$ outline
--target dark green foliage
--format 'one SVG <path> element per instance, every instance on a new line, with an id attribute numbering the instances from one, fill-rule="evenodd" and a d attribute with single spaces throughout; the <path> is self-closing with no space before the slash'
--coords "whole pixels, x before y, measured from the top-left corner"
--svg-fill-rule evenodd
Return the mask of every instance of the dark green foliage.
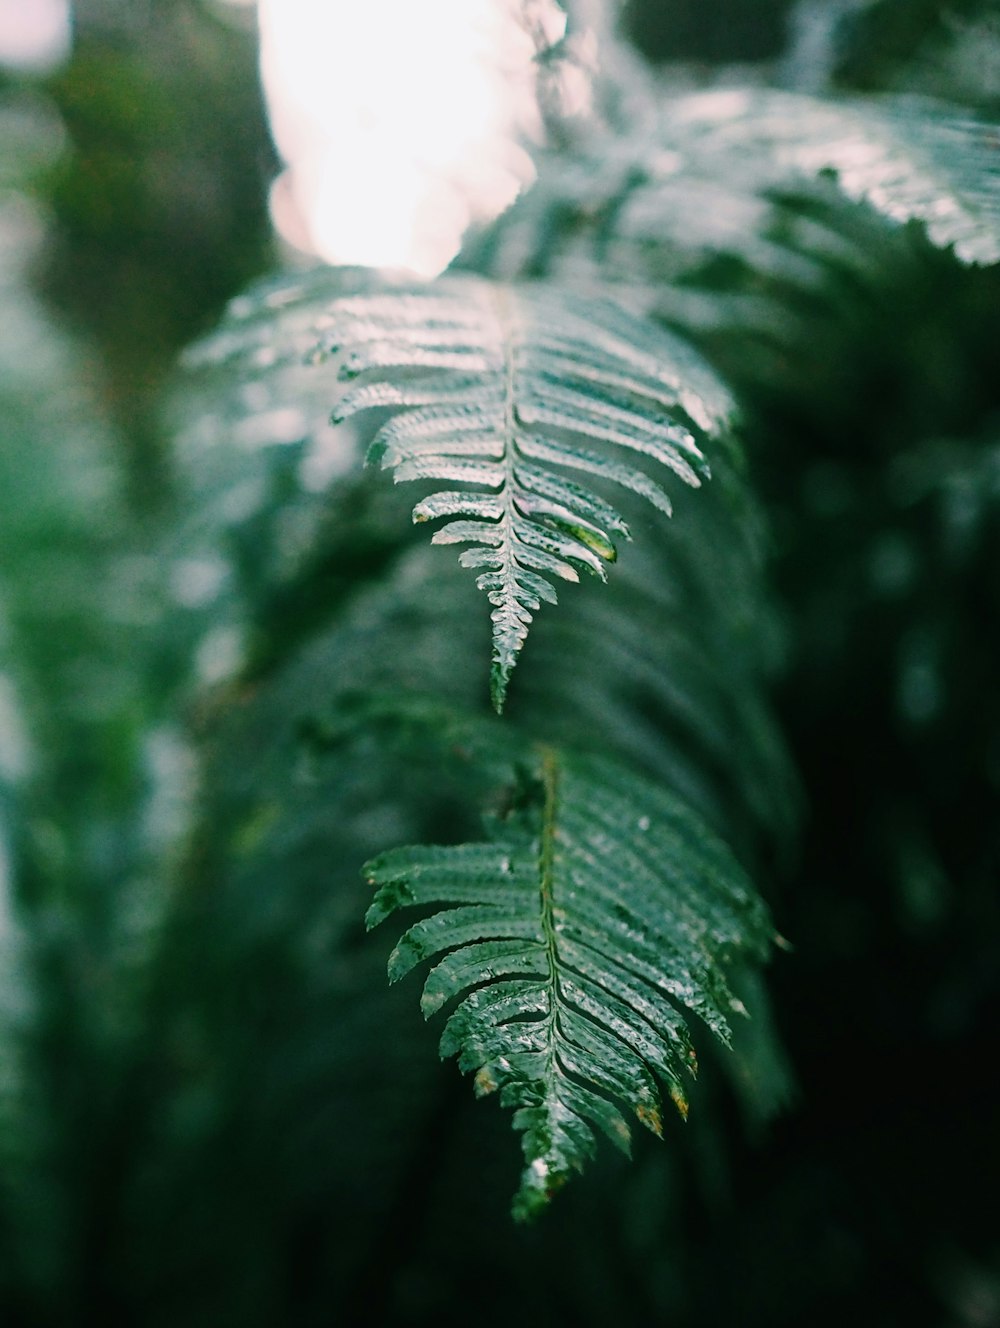
<path id="1" fill-rule="evenodd" d="M 785 44 L 787 18 L 795 0 L 712 0 L 708 3 L 691 0 L 668 0 L 667 4 L 653 0 L 627 0 L 623 7 L 626 29 L 647 57 L 655 61 L 697 60 L 723 64 L 778 57 Z"/>
<path id="2" fill-rule="evenodd" d="M 706 474 L 704 437 L 720 430 L 731 410 L 726 393 L 688 348 L 608 305 L 571 298 L 552 287 L 497 287 L 471 277 L 445 278 L 432 288 L 402 288 L 360 272 L 331 280 L 316 275 L 268 285 L 237 302 L 221 331 L 193 359 L 205 377 L 211 431 L 219 439 L 249 431 L 256 451 L 318 448 L 334 390 L 325 365 L 333 357 L 341 379 L 359 380 L 336 401 L 334 424 L 360 412 L 382 411 L 367 453 L 401 479 L 463 485 L 429 494 L 413 510 L 417 522 L 447 517 L 434 542 L 473 544 L 461 561 L 490 569 L 478 578 L 493 604 L 493 695 L 498 710 L 534 609 L 554 594 L 549 578 L 577 579 L 576 565 L 601 574 L 629 529 L 621 513 L 563 471 L 606 478 L 669 513 L 667 497 L 650 476 L 614 456 L 619 448 L 660 461 L 694 486 Z M 453 1016 L 443 1043 L 483 1085 L 500 1085 L 526 1133 L 527 1179 L 517 1208 L 526 1214 L 564 1181 L 593 1147 L 588 1119 L 621 1141 L 623 1122 L 604 1094 L 620 1095 L 656 1124 L 648 1067 L 659 1070 L 677 1097 L 679 1057 L 658 1035 L 680 1027 L 665 1005 L 652 1020 L 647 990 L 632 1013 L 646 1029 L 616 1076 L 597 1054 L 615 1055 L 599 1038 L 622 1022 L 621 955 L 586 990 L 600 1036 L 579 1029 L 580 1007 L 563 1001 L 564 989 L 577 991 L 552 940 L 556 885 L 556 797 L 557 749 L 518 740 L 535 793 L 535 829 L 491 852 L 523 869 L 509 881 L 472 846 L 435 851 L 434 888 L 462 908 L 418 923 L 389 965 L 395 977 L 436 948 L 449 972 L 470 945 L 486 966 L 462 970 L 473 991 Z M 783 185 L 832 167 L 842 187 L 897 219 L 930 218 L 932 237 L 970 260 L 991 258 L 996 242 L 996 200 L 988 138 L 975 126 L 767 93 L 735 93 L 680 101 L 661 112 L 667 143 L 612 143 L 602 155 L 612 172 L 602 241 L 625 235 L 628 213 L 670 217 L 670 189 L 677 188 L 674 216 L 706 187 L 750 207 L 740 258 L 746 269 L 789 289 L 820 289 L 832 261 L 864 268 L 834 230 L 806 224 L 777 242 L 753 239 Z M 737 843 L 756 812 L 764 824 L 785 829 L 788 798 L 761 799 L 755 774 L 718 802 L 718 772 L 735 763 L 724 726 L 713 739 L 712 704 L 743 692 L 732 649 L 741 627 L 709 577 L 672 633 L 655 629 L 674 656 L 662 705 L 669 758 L 653 757 L 641 735 L 648 722 L 608 708 L 616 689 L 599 676 L 593 699 L 571 713 L 568 738 L 589 708 L 607 741 L 660 768 Z M 410 666 L 414 679 L 451 682 L 442 657 L 418 668 L 414 649 L 459 644 L 457 621 L 437 626 L 427 598 L 399 595 L 392 575 L 367 635 L 379 653 L 394 617 L 412 640 L 395 642 L 386 678 L 350 662 L 353 645 L 339 674 L 391 697 Z M 400 904 L 443 902 L 419 883 L 431 859 L 410 849 L 374 863 L 375 921 Z M 680 940 L 674 928 L 654 933 L 641 976 L 677 995 Z M 761 771 L 781 770 L 780 748 L 755 698 L 741 720 Z M 697 856 L 706 839 L 689 830 L 669 875 L 662 857 L 650 880 L 669 892 L 683 879 L 704 880 Z M 720 548 L 738 566 L 745 515 L 679 558 L 692 571 Z M 701 671 L 721 646 L 730 666 L 710 695 L 702 685 L 678 693 L 687 655 Z M 725 946 L 708 957 L 697 1007 L 722 1034 L 723 987 L 704 1005 L 724 961 Z M 589 647 L 586 599 L 577 643 L 549 665 L 554 677 Z M 689 259 L 683 233 L 666 246 L 695 274 L 706 268 L 702 241 Z M 739 483 L 725 465 L 721 507 L 740 511 Z M 636 676 L 644 649 L 637 644 L 620 656 L 623 681 Z M 596 783 L 578 795 L 595 822 L 603 815 Z M 745 934 L 727 933 L 729 947 L 759 949 L 751 922 Z M 387 571 L 397 559 L 390 540 L 372 541 Z M 558 701 L 546 708 L 542 727 L 560 732 Z M 420 625 L 395 607 L 397 598 L 419 604 Z M 499 944 L 511 969 L 490 969 L 499 956 L 480 949 Z M 628 862 L 629 839 L 621 839 L 611 862 Z M 700 615 L 713 645 L 699 656 Z M 590 628 L 610 642 L 620 630 L 610 624 Z M 287 471 L 286 506 L 302 482 Z M 710 889 L 689 902 L 710 914 Z M 259 613 L 259 588 L 239 613 Z M 306 528 L 322 533 L 305 500 Z M 636 271 L 626 248 L 619 265 Z"/>
<path id="3" fill-rule="evenodd" d="M 594 817 L 609 815 L 602 796 L 621 814 L 636 797 L 686 827 L 671 851 L 677 879 L 661 882 L 665 892 L 692 881 L 688 917 L 711 917 L 714 889 L 700 864 L 714 833 L 691 829 L 707 816 L 752 853 L 762 828 L 779 839 L 786 833 L 795 794 L 762 696 L 760 646 L 747 632 L 749 614 L 760 629 L 767 620 L 758 601 L 760 556 L 752 510 L 724 452 L 713 485 L 679 505 L 668 547 L 624 557 L 616 607 L 604 594 L 580 593 L 550 622 L 539 624 L 537 658 L 515 700 L 507 739 L 476 737 L 454 719 L 478 700 L 476 626 L 460 576 L 430 551 L 410 547 L 399 502 L 372 501 L 383 489 L 341 480 L 326 500 L 353 514 L 353 533 L 335 537 L 342 556 L 356 560 L 365 547 L 382 550 L 381 583 L 342 601 L 328 570 L 302 564 L 281 597 L 295 596 L 294 579 L 321 576 L 333 595 L 322 619 L 331 621 L 297 665 L 288 645 L 265 668 L 266 693 L 285 715 L 289 704 L 327 729 L 324 713 L 334 698 L 337 730 L 351 714 L 360 733 L 375 712 L 401 731 L 399 761 L 414 761 L 433 733 L 438 766 L 447 765 L 452 747 L 463 753 L 466 817 L 476 810 L 470 792 L 516 781 L 510 771 L 539 761 L 533 738 L 578 743 L 587 729 L 592 750 L 615 750 L 683 792 L 680 802 L 621 767 L 603 794 L 594 771 L 610 776 L 617 767 L 567 756 L 568 770 L 590 771 L 579 794 Z M 208 470 L 226 474 L 225 453 L 240 457 L 244 482 L 253 474 L 241 445 L 245 397 L 238 378 L 253 373 L 261 350 L 267 404 L 250 457 L 263 466 L 268 452 L 286 469 L 283 503 L 309 511 L 299 452 L 270 433 L 269 422 L 284 421 L 293 399 L 306 445 L 326 447 L 319 403 L 337 389 L 322 358 L 303 371 L 299 360 L 326 321 L 354 326 L 339 310 L 379 309 L 374 298 L 339 295 L 345 279 L 311 277 L 266 289 L 237 306 L 230 323 L 196 356 L 203 385 L 194 428 L 188 433 L 204 472 L 206 444 L 218 455 Z M 697 1006 L 722 1034 L 727 1007 L 720 967 L 726 947 L 758 954 L 762 933 L 751 909 L 740 929 L 682 959 L 681 935 L 653 928 L 642 972 L 654 990 L 638 997 L 648 1015 L 656 1004 L 657 964 L 664 964 L 666 990 L 677 990 L 678 973 L 696 967 L 705 986 Z M 760 1081 L 747 1087 L 760 1104 L 781 1090 L 782 1070 L 767 1036 L 749 1058 Z M 270 535 L 258 519 L 256 504 L 269 502 L 267 489 L 254 488 L 255 502 L 229 528 L 228 544 L 242 548 L 241 528 L 256 535 L 256 560 L 267 567 Z M 548 1160 L 554 1179 L 578 1167 L 590 1147 L 585 1133 Z M 426 693 L 431 681 L 446 705 L 412 730 L 408 696 Z M 591 977 L 613 1023 L 623 990 L 613 967 Z M 404 379 L 402 388 L 382 382 L 347 390 L 358 400 L 420 392 L 439 391 Z M 667 1060 L 650 1025 L 648 1054 L 678 1092 L 679 1059 Z M 705 414 L 691 391 L 706 392 L 697 361 L 689 358 L 688 411 Z M 537 887 L 522 901 L 519 928 L 539 929 Z M 257 591 L 255 636 L 283 631 L 280 617 L 269 621 Z M 624 509 L 633 525 L 645 504 L 646 492 L 631 483 Z M 615 1084 L 597 1058 L 591 1038 L 591 1071 L 602 1091 Z M 606 1122 L 617 1119 L 610 1101 L 580 1084 Z M 729 664 L 723 673 L 707 663 L 722 641 Z M 216 623 L 236 588 L 230 583 L 212 610 Z M 638 1105 L 651 1122 L 657 1109 L 647 1089 Z M 377 712 L 359 705 L 358 694 L 384 697 Z M 390 292 L 386 309 L 396 318 L 406 301 Z M 656 912 L 651 903 L 636 907 L 648 928 Z M 209 484 L 205 522 L 211 523 L 216 498 Z M 565 658 L 584 664 L 567 680 Z M 650 1084 L 649 1071 L 640 1064 L 631 1074 Z M 358 287 L 362 274 L 347 274 L 346 285 Z M 734 861 L 728 869 L 732 882 L 741 875 Z M 418 297 L 433 309 L 440 296 Z M 628 863 L 627 834 L 618 845 Z M 671 1017 L 661 995 L 660 1020 Z M 476 392 L 459 379 L 456 392 Z M 643 867 L 651 885 L 658 871 Z M 579 1065 L 580 1048 L 566 1052 Z M 319 297 L 332 287 L 333 303 Z"/>
<path id="4" fill-rule="evenodd" d="M 181 505 L 161 493 L 156 530 L 136 507 L 111 419 L 150 392 L 129 347 L 148 272 L 60 211 L 60 268 L 108 290 L 100 335 L 80 352 L 30 296 L 21 251 L 54 252 L 20 191 L 59 140 L 34 101 L 6 135 L 0 395 L 6 424 L 0 492 L 0 1317 L 13 1324 L 406 1324 L 670 1324 L 967 1326 L 992 1320 L 1000 1294 L 996 1116 L 986 1083 L 1000 1007 L 997 446 L 1000 271 L 971 263 L 996 252 L 994 131 L 922 101 L 829 101 L 756 86 L 666 98 L 640 78 L 599 92 L 602 130 L 564 129 L 534 188 L 462 258 L 467 270 L 416 292 L 370 272 L 284 274 L 243 296 L 219 332 L 192 354 L 170 405 Z M 713 479 L 669 486 L 671 521 L 648 500 L 663 461 L 630 486 L 552 466 L 531 518 L 585 563 L 616 546 L 610 586 L 587 576 L 536 621 L 502 720 L 489 713 L 482 676 L 491 637 L 473 581 L 409 521 L 414 500 L 362 465 L 373 436 L 400 474 L 420 433 L 440 466 L 456 462 L 463 401 L 489 432 L 496 368 L 420 363 L 428 352 L 524 354 L 524 379 L 504 402 L 550 392 L 545 431 L 638 475 L 645 459 L 609 436 L 608 412 L 636 406 L 604 351 L 625 328 L 628 359 L 666 349 L 673 397 L 656 427 L 689 429 Z M 987 42 L 969 80 L 966 18 L 988 36 L 983 7 L 910 5 L 910 34 L 879 47 L 880 19 L 909 0 L 881 0 L 838 28 L 839 77 L 881 90 L 928 90 L 990 116 Z M 144 305 L 157 360 L 253 264 L 193 227 L 190 249 L 166 213 L 158 251 L 141 208 L 115 212 L 124 254 L 189 273 L 211 252 L 214 278 Z M 516 1156 L 504 1097 L 527 1147 L 524 1213 L 587 1162 L 544 1220 L 525 1231 L 505 1213 Z M 681 399 L 686 378 L 719 401 L 738 400 L 746 454 L 704 429 Z M 385 983 L 429 954 L 424 1007 L 489 1101 L 477 1104 L 416 1013 L 414 980 Z M 107 121 L 77 85 L 70 177 Z M 663 1143 L 630 1121 L 660 1126 L 659 1090 L 691 1097 L 688 1124 L 666 1112 Z M 444 484 L 465 504 L 495 490 L 430 477 L 421 514 Z M 794 943 L 765 973 L 759 967 L 772 936 L 769 912 Z M 159 128 L 127 138 L 138 169 L 164 139 Z M 496 335 L 496 300 L 518 310 L 523 338 Z M 400 942 L 362 923 L 406 906 Z M 587 356 L 586 408 L 562 416 Z M 199 158 L 194 96 L 179 146 Z M 78 180 L 79 218 L 101 213 Z M 183 96 L 184 61 L 162 77 Z M 111 404 L 87 384 L 121 383 Z M 500 453 L 529 432 L 518 418 Z M 246 199 L 223 171 L 220 194 Z"/>
<path id="5" fill-rule="evenodd" d="M 893 87 L 911 87 L 958 97 L 965 103 L 995 110 L 1000 109 L 1000 90 L 996 83 L 996 65 L 1000 44 L 1000 17 L 994 0 L 954 0 L 946 8 L 932 0 L 875 0 L 860 6 L 844 25 L 836 73 L 841 84 L 876 91 Z"/>

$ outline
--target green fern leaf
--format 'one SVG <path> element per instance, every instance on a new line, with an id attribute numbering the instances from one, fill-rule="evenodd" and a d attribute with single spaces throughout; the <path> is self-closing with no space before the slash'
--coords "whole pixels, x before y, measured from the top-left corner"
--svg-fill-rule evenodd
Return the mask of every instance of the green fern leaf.
<path id="1" fill-rule="evenodd" d="M 724 1043 L 730 1040 L 729 1015 L 744 1010 L 727 985 L 724 968 L 736 956 L 763 960 L 773 935 L 767 912 L 729 851 L 681 801 L 611 761 L 543 749 L 515 799 L 516 810 L 494 823 L 489 841 L 448 847 L 407 847 L 385 853 L 364 868 L 377 893 L 366 918 L 371 928 L 402 907 L 448 905 L 411 925 L 388 960 L 390 980 L 396 981 L 425 959 L 438 958 L 425 983 L 422 1000 L 425 1018 L 457 1000 L 441 1039 L 442 1056 L 458 1055 L 461 1070 L 473 1073 L 478 1096 L 499 1091 L 501 1103 L 515 1109 L 514 1126 L 522 1132 L 526 1167 L 513 1212 L 521 1218 L 533 1216 L 595 1150 L 595 1127 L 628 1153 L 631 1134 L 622 1106 L 658 1135 L 663 1131 L 658 1078 L 684 1117 L 687 1113 L 684 1079 L 695 1071 L 695 1056 L 683 1011 L 695 1012 Z"/>
<path id="2" fill-rule="evenodd" d="M 591 476 L 630 490 L 669 516 L 671 503 L 662 486 L 630 459 L 653 461 L 693 488 L 709 475 L 704 443 L 722 432 L 733 410 L 728 394 L 686 344 L 608 305 L 543 288 L 508 289 L 474 278 L 449 278 L 425 288 L 382 290 L 336 299 L 324 313 L 325 331 L 316 356 L 341 355 L 341 377 L 361 380 L 341 398 L 335 420 L 378 407 L 393 411 L 372 440 L 368 458 L 393 471 L 395 481 L 422 480 L 445 486 L 415 505 L 415 522 L 454 517 L 434 533 L 434 543 L 468 545 L 459 561 L 479 571 L 478 582 L 493 606 L 492 698 L 498 712 L 534 614 L 542 601 L 557 602 L 553 580 L 578 581 L 580 568 L 605 579 L 605 566 L 616 559 L 616 540 L 630 535 L 618 511 L 580 480 Z"/>
<path id="3" fill-rule="evenodd" d="M 761 88 L 732 88 L 663 99 L 632 120 L 627 133 L 605 134 L 545 160 L 538 181 L 494 227 L 467 245 L 461 264 L 509 281 L 526 271 L 572 282 L 575 289 L 614 281 L 631 307 L 695 332 L 720 325 L 741 328 L 756 339 L 789 335 L 789 293 L 834 298 L 838 278 L 878 279 L 880 236 L 868 231 L 873 221 L 841 206 L 844 195 L 892 222 L 922 222 L 930 240 L 968 264 L 1000 262 L 1000 127 L 971 118 L 959 110 L 917 98 L 832 99 Z M 728 273 L 726 293 L 719 291 L 719 272 Z M 732 288 L 737 271 L 745 284 Z"/>
<path id="4" fill-rule="evenodd" d="M 865 202 L 893 221 L 922 221 L 933 244 L 953 248 L 958 259 L 974 265 L 1000 262 L 1000 135 L 997 128 L 933 103 L 899 98 L 878 102 L 836 101 L 762 88 L 696 94 L 666 105 L 663 136 L 696 162 L 699 173 L 719 172 L 719 177 L 758 191 L 783 187 L 822 172 L 833 172 L 847 197 Z"/>

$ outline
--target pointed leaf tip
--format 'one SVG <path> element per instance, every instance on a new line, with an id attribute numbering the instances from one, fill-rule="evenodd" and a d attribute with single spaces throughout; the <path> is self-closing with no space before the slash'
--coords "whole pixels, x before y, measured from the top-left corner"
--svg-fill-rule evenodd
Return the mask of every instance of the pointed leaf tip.
<path id="1" fill-rule="evenodd" d="M 490 694 L 492 706 L 498 716 L 503 714 L 513 665 L 505 665 L 495 661 L 491 667 L 490 686 Z"/>
<path id="2" fill-rule="evenodd" d="M 489 1095 L 496 1091 L 499 1086 L 497 1079 L 489 1066 L 483 1066 L 476 1074 L 474 1080 L 474 1091 L 477 1097 L 481 1097 Z"/>
<path id="3" fill-rule="evenodd" d="M 526 1224 L 537 1220 L 545 1210 L 553 1198 L 569 1179 L 568 1173 L 550 1170 L 546 1161 L 537 1157 L 524 1171 L 520 1188 L 514 1198 L 512 1206 L 512 1215 L 515 1221 Z"/>
<path id="4" fill-rule="evenodd" d="M 662 1115 L 656 1103 L 642 1103 L 636 1109 L 636 1117 L 642 1124 L 659 1138 L 663 1138 L 663 1128 Z"/>

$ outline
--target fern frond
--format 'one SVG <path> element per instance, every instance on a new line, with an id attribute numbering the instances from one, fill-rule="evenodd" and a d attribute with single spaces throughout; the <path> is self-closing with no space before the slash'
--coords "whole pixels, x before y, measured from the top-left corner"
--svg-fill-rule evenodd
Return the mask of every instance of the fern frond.
<path id="1" fill-rule="evenodd" d="M 602 302 L 583 300 L 546 288 L 504 288 L 475 278 L 445 278 L 431 288 L 384 290 L 337 299 L 328 307 L 317 357 L 340 354 L 342 378 L 363 379 L 340 399 L 335 420 L 378 407 L 393 411 L 372 441 L 368 458 L 393 471 L 395 480 L 427 480 L 445 486 L 415 505 L 415 522 L 452 518 L 434 533 L 433 543 L 469 545 L 459 561 L 480 571 L 477 583 L 493 605 L 492 699 L 502 709 L 511 673 L 541 601 L 556 603 L 553 579 L 577 582 L 580 568 L 605 579 L 605 564 L 616 559 L 616 539 L 630 537 L 619 511 L 582 482 L 592 476 L 632 491 L 669 516 L 671 503 L 661 485 L 630 459 L 654 460 L 693 488 L 709 475 L 705 441 L 722 433 L 733 409 L 727 392 L 685 343 Z"/>
<path id="2" fill-rule="evenodd" d="M 726 984 L 725 967 L 736 955 L 763 960 L 772 936 L 767 911 L 729 851 L 683 802 L 611 761 L 543 748 L 514 797 L 515 811 L 494 824 L 488 841 L 448 847 L 408 847 L 382 854 L 364 869 L 377 891 L 366 920 L 371 928 L 402 907 L 445 904 L 408 928 L 389 958 L 389 979 L 396 981 L 425 959 L 438 959 L 425 982 L 421 1005 L 426 1018 L 457 999 L 441 1039 L 441 1056 L 458 1055 L 461 1070 L 474 1073 L 478 1096 L 499 1091 L 502 1104 L 514 1108 L 527 1165 L 513 1209 L 520 1218 L 533 1216 L 594 1152 L 596 1127 L 627 1153 L 631 1134 L 621 1105 L 657 1135 L 663 1133 L 658 1078 L 683 1116 L 688 1113 L 684 1079 L 695 1071 L 695 1056 L 683 1011 L 697 1013 L 721 1041 L 729 1042 L 731 1013 L 745 1012 Z"/>
<path id="3" fill-rule="evenodd" d="M 664 138 L 697 160 L 701 175 L 726 167 L 724 179 L 740 181 L 757 192 L 786 186 L 824 172 L 832 172 L 848 198 L 865 202 L 892 221 L 922 221 L 933 244 L 952 249 L 960 260 L 971 265 L 1000 262 L 1000 133 L 997 128 L 936 104 L 902 98 L 882 101 L 836 101 L 768 89 L 743 89 L 695 94 L 667 105 L 663 117 Z"/>
<path id="4" fill-rule="evenodd" d="M 721 325 L 755 338 L 794 339 L 804 333 L 791 312 L 805 295 L 811 317 L 816 296 L 834 310 L 844 277 L 848 294 L 879 279 L 884 258 L 881 219 L 923 222 L 930 240 L 971 265 L 1000 262 L 1000 129 L 933 102 L 903 98 L 835 100 L 775 90 L 741 88 L 700 93 L 662 100 L 654 113 L 625 133 L 597 138 L 543 162 L 536 185 L 490 230 L 469 242 L 461 263 L 509 281 L 526 272 L 568 282 L 577 291 L 613 281 L 617 299 L 693 334 Z M 844 196 L 872 208 L 871 216 L 843 206 Z"/>

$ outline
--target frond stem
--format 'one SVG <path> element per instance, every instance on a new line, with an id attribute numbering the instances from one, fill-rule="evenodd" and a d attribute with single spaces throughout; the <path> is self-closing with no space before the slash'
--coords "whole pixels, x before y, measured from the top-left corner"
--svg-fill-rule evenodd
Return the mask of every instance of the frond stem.
<path id="1" fill-rule="evenodd" d="M 542 925 L 548 954 L 550 974 L 554 992 L 557 981 L 556 936 L 553 915 L 553 897 L 556 819 L 559 771 L 556 753 L 550 748 L 543 748 L 541 754 L 542 777 L 544 797 L 539 849 L 539 883 Z"/>
<path id="2" fill-rule="evenodd" d="M 543 806 L 539 845 L 539 888 L 541 921 L 547 955 L 551 1001 L 547 1018 L 548 1060 L 551 1073 L 561 1073 L 558 1052 L 559 971 L 556 930 L 554 920 L 554 887 L 556 824 L 559 783 L 559 765 L 556 751 L 544 746 L 541 750 L 541 769 L 543 789 Z"/>
<path id="3" fill-rule="evenodd" d="M 508 603 L 516 604 L 518 588 L 517 565 L 514 549 L 516 538 L 514 531 L 515 510 L 514 503 L 514 477 L 516 457 L 516 414 L 514 344 L 515 321 L 510 299 L 504 287 L 499 285 L 492 296 L 501 333 L 504 381 L 503 427 L 504 442 L 503 461 L 504 477 L 500 495 L 503 506 L 503 513 L 500 524 L 509 533 L 502 546 L 503 562 L 504 595 Z M 506 682 L 505 677 L 500 688 L 494 686 L 492 700 L 497 713 L 502 712 Z"/>

